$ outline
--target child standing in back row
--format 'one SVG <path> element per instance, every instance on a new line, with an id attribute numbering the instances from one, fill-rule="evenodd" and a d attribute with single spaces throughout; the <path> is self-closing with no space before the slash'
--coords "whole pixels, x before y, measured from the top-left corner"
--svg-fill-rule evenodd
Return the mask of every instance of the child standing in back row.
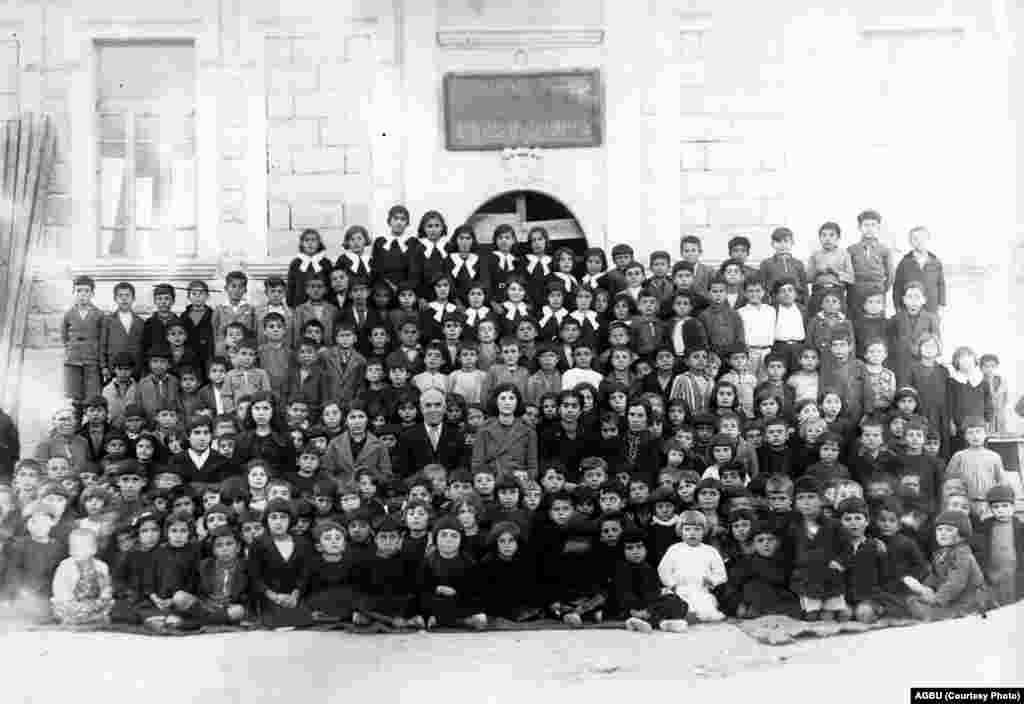
<path id="1" fill-rule="evenodd" d="M 995 486 L 1004 483 L 1006 479 L 1002 460 L 999 454 L 985 447 L 986 434 L 984 418 L 970 417 L 962 421 L 967 447 L 953 455 L 946 469 L 945 479 L 960 478 L 966 486 L 971 505 L 971 515 L 980 520 L 987 518 L 991 513 L 986 497 L 987 492 Z"/>
<path id="2" fill-rule="evenodd" d="M 809 315 L 815 315 L 820 307 L 822 297 L 829 292 L 836 294 L 840 303 L 840 310 L 846 305 L 846 287 L 854 283 L 854 273 L 852 261 L 848 250 L 838 247 L 841 231 L 840 226 L 833 222 L 825 222 L 819 229 L 818 235 L 821 249 L 813 253 L 808 261 L 807 272 L 808 280 L 811 286 L 811 298 L 808 308 Z"/>
<path id="3" fill-rule="evenodd" d="M 65 389 L 67 396 L 77 401 L 98 395 L 101 391 L 100 362 L 100 340 L 104 317 L 102 311 L 92 303 L 95 286 L 93 279 L 87 276 L 79 276 L 74 281 L 75 305 L 65 313 L 62 324 L 62 340 L 65 350 Z"/>
<path id="4" fill-rule="evenodd" d="M 862 237 L 860 241 L 847 247 L 853 264 L 854 282 L 848 293 L 848 308 L 855 317 L 860 315 L 868 291 L 877 291 L 882 294 L 883 302 L 882 308 L 884 312 L 884 297 L 892 286 L 894 275 L 894 268 L 891 249 L 878 240 L 882 219 L 878 212 L 866 209 L 857 216 L 859 230 Z"/>
<path id="5" fill-rule="evenodd" d="M 252 305 L 244 300 L 248 283 L 248 278 L 242 271 L 232 271 L 225 276 L 225 288 L 228 302 L 215 307 L 212 322 L 214 334 L 214 340 L 218 342 L 225 339 L 228 325 L 235 321 L 245 326 L 247 334 L 255 334 L 255 314 Z"/>

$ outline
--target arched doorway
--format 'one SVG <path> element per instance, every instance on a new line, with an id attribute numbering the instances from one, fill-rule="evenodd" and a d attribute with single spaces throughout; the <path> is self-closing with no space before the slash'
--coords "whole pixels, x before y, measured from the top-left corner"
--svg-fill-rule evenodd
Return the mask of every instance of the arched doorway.
<path id="1" fill-rule="evenodd" d="M 502 224 L 510 224 L 516 229 L 521 246 L 525 252 L 527 245 L 526 239 L 530 228 L 538 226 L 544 227 L 549 233 L 552 247 L 567 246 L 580 258 L 587 247 L 586 236 L 575 216 L 565 204 L 543 192 L 530 190 L 517 190 L 499 194 L 486 201 L 468 218 L 468 224 L 473 227 L 479 243 L 486 249 L 490 248 L 495 228 Z"/>

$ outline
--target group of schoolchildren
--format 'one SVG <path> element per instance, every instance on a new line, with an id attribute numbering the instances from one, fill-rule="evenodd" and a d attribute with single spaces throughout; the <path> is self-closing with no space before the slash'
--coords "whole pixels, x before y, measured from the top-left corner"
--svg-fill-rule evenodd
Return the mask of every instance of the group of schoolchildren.
<path id="1" fill-rule="evenodd" d="M 1005 431 L 1006 388 L 996 358 L 959 346 L 948 369 L 940 363 L 946 282 L 923 227 L 910 232 L 911 249 L 899 263 L 878 237 L 882 217 L 870 210 L 858 215 L 859 241 L 841 248 L 839 225 L 826 222 L 807 266 L 792 256 L 793 232 L 781 227 L 771 233 L 773 256 L 752 267 L 749 239 L 735 236 L 717 270 L 702 262 L 699 238 L 681 238 L 681 262 L 655 251 L 645 267 L 625 244 L 612 247 L 610 267 L 601 249 L 553 248 L 545 229 L 533 228 L 521 250 L 514 228 L 501 224 L 485 252 L 470 225 L 449 232 L 440 212 L 425 213 L 414 235 L 404 206 L 388 212 L 389 234 L 372 239 L 362 226 L 348 229 L 340 256 L 332 261 L 316 231 L 306 230 L 286 276 L 265 279 L 265 304 L 247 303 L 248 278 L 239 271 L 226 275 L 224 303 L 211 307 L 206 282 L 189 283 L 186 308 L 175 313 L 175 287 L 154 286 L 155 312 L 145 320 L 134 312 L 135 287 L 125 282 L 114 287 L 115 311 L 104 313 L 92 303 L 94 281 L 80 276 L 63 326 L 69 406 L 54 414 L 52 432 L 0 488 L 0 586 L 20 612 L 70 625 L 128 623 L 162 631 L 232 623 L 287 628 L 342 622 L 378 629 L 465 627 L 553 618 L 571 625 L 621 619 L 630 630 L 679 632 L 691 622 L 785 614 L 804 619 L 947 618 L 1018 600 L 1024 588 L 1024 532 L 999 454 L 985 447 L 988 434 Z M 891 292 L 897 313 L 887 319 L 885 297 Z"/>

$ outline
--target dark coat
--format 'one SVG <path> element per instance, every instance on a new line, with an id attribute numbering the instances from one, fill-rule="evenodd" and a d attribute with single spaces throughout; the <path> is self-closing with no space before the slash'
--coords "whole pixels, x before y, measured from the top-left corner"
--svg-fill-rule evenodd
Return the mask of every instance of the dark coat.
<path id="1" fill-rule="evenodd" d="M 126 353 L 132 356 L 135 363 L 134 377 L 139 378 L 144 371 L 143 344 L 144 320 L 132 311 L 132 321 L 127 332 L 121 323 L 116 311 L 105 316 L 102 323 L 100 343 L 100 367 L 108 370 L 113 373 L 112 365 L 114 357 L 120 353 Z"/>
<path id="2" fill-rule="evenodd" d="M 580 424 L 575 438 L 571 439 L 567 436 L 565 431 L 560 422 L 555 422 L 542 429 L 538 437 L 538 455 L 540 461 L 558 460 L 565 468 L 567 481 L 576 482 L 579 478 L 579 464 L 583 458 L 594 454 L 594 449 L 600 441 L 600 435 L 589 432 Z"/>
<path id="3" fill-rule="evenodd" d="M 290 365 L 284 389 L 284 400 L 289 400 L 297 396 L 302 395 L 312 404 L 319 408 L 329 396 L 329 377 L 320 364 L 314 364 L 310 369 L 309 375 L 302 381 L 298 365 Z"/>
<path id="4" fill-rule="evenodd" d="M 925 301 L 925 310 L 933 313 L 937 312 L 938 307 L 946 305 L 946 284 L 942 263 L 934 254 L 930 252 L 923 268 L 919 264 L 911 251 L 902 258 L 896 268 L 892 292 L 896 310 L 900 310 L 903 305 L 902 298 L 905 292 L 907 284 L 912 281 L 919 281 L 924 285 Z"/>
<path id="5" fill-rule="evenodd" d="M 184 483 L 219 483 L 229 476 L 228 471 L 233 468 L 231 461 L 211 450 L 207 459 L 202 468 L 198 468 L 193 461 L 190 454 L 186 451 L 173 456 L 169 463 L 171 467 L 180 473 Z"/>
<path id="6" fill-rule="evenodd" d="M 300 595 L 306 593 L 317 557 L 313 547 L 309 541 L 301 536 L 293 536 L 294 548 L 290 557 L 286 561 L 279 551 L 273 538 L 268 534 L 264 534 L 252 546 L 248 560 L 249 575 L 253 597 L 264 601 L 266 590 L 287 594 L 297 589 Z"/>
<path id="7" fill-rule="evenodd" d="M 347 431 L 330 441 L 323 459 L 323 470 L 340 481 L 353 481 L 357 471 L 364 469 L 372 471 L 378 477 L 389 478 L 392 473 L 391 458 L 387 449 L 373 434 L 367 434 L 363 445 L 357 457 L 353 457 L 350 436 Z"/>
<path id="8" fill-rule="evenodd" d="M 852 478 L 863 486 L 871 475 L 877 473 L 886 474 L 895 479 L 900 475 L 900 462 L 898 457 L 887 449 L 882 448 L 874 459 L 860 451 L 851 459 L 849 470 Z"/>
<path id="9" fill-rule="evenodd" d="M 132 604 L 149 603 L 149 596 L 157 592 L 157 548 L 148 550 L 133 549 L 127 553 L 112 577 L 115 598 Z"/>
<path id="10" fill-rule="evenodd" d="M 199 544 L 192 543 L 180 548 L 163 545 L 154 550 L 154 557 L 156 576 L 155 592 L 159 598 L 171 598 L 178 590 L 194 595 L 198 590 L 198 569 L 200 558 Z"/>
<path id="11" fill-rule="evenodd" d="M 100 360 L 100 352 L 101 332 L 105 316 L 99 308 L 92 304 L 88 304 L 88 311 L 83 320 L 75 305 L 64 314 L 61 330 L 62 343 L 65 349 L 65 364 L 78 366 L 93 365 L 98 367 Z"/>
<path id="12" fill-rule="evenodd" d="M 538 598 L 536 564 L 521 548 L 519 552 L 510 560 L 505 560 L 492 553 L 484 558 L 478 566 L 477 580 L 484 612 L 490 617 L 502 617 L 514 619 L 523 611 L 540 605 Z"/>
<path id="13" fill-rule="evenodd" d="M 148 362 L 148 355 L 150 350 L 155 346 L 162 346 L 167 344 L 167 326 L 172 323 L 179 320 L 178 316 L 172 313 L 166 320 L 161 319 L 159 315 L 155 313 L 146 319 L 143 326 L 142 343 L 142 352 L 145 364 Z"/>
<path id="14" fill-rule="evenodd" d="M 248 430 L 238 436 L 235 454 L 235 459 L 240 465 L 244 465 L 249 461 L 257 458 L 266 460 L 270 464 L 272 472 L 281 473 L 291 467 L 293 456 L 292 444 L 284 437 L 276 432 L 264 437 L 258 436 L 255 430 Z"/>
<path id="15" fill-rule="evenodd" d="M 356 591 L 356 605 L 360 610 L 373 611 L 399 616 L 408 615 L 414 607 L 418 590 L 419 566 L 416 562 L 408 559 L 400 553 L 389 557 L 385 557 L 375 554 L 353 564 L 352 581 Z"/>
<path id="16" fill-rule="evenodd" d="M 0 477 L 7 479 L 12 478 L 14 464 L 20 457 L 21 450 L 19 433 L 16 425 L 11 417 L 4 411 L 0 409 Z"/>
<path id="17" fill-rule="evenodd" d="M 439 623 L 451 623 L 451 619 L 460 617 L 464 618 L 479 610 L 481 603 L 475 564 L 469 556 L 461 552 L 450 558 L 444 558 L 435 550 L 423 560 L 418 582 L 420 593 L 420 606 L 425 616 L 435 616 Z M 440 586 L 447 586 L 455 590 L 455 596 L 449 597 L 436 594 L 436 589 Z"/>
<path id="18" fill-rule="evenodd" d="M 838 560 L 845 567 L 846 589 L 845 595 L 849 604 L 854 605 L 862 601 L 879 599 L 886 577 L 885 573 L 886 565 L 885 556 L 873 539 L 867 538 L 855 551 L 850 541 L 845 541 Z"/>
<path id="19" fill-rule="evenodd" d="M 789 576 L 787 567 L 781 555 L 777 554 L 771 559 L 754 554 L 741 559 L 739 564 L 730 570 L 730 579 L 740 596 L 740 601 L 761 614 L 787 614 L 799 611 L 797 597 L 788 587 Z"/>
<path id="20" fill-rule="evenodd" d="M 228 587 L 227 604 L 242 604 L 248 601 L 250 583 L 247 564 L 244 559 L 238 559 L 232 570 Z M 217 564 L 216 559 L 211 557 L 202 560 L 198 566 L 197 595 L 202 599 L 207 599 L 220 594 L 222 585 L 217 583 Z"/>
<path id="21" fill-rule="evenodd" d="M 213 309 L 206 304 L 198 321 L 193 320 L 189 307 L 184 310 L 180 317 L 187 332 L 187 346 L 191 351 L 195 359 L 202 367 L 199 371 L 201 381 L 205 380 L 203 374 L 213 355 L 216 341 L 214 337 L 213 320 Z"/>
<path id="22" fill-rule="evenodd" d="M 325 256 L 312 271 L 306 271 L 301 268 L 303 262 L 297 257 L 290 262 L 286 282 L 286 304 L 292 308 L 305 302 L 306 298 L 305 287 L 308 280 L 318 275 L 322 277 L 326 285 L 329 280 L 330 272 L 333 268 L 330 259 Z"/>
<path id="23" fill-rule="evenodd" d="M 0 586 L 13 599 L 21 588 L 38 596 L 49 597 L 52 591 L 52 583 L 54 572 L 67 553 L 66 544 L 52 537 L 48 543 L 35 542 L 30 536 L 21 536 L 8 542 L 4 548 L 3 577 Z"/>
<path id="24" fill-rule="evenodd" d="M 435 463 L 440 464 L 450 471 L 465 466 L 467 459 L 465 435 L 462 431 L 443 423 L 436 452 L 432 446 L 424 424 L 418 423 L 402 433 L 394 450 L 392 466 L 397 477 L 405 478 L 417 473 L 426 465 Z"/>
<path id="25" fill-rule="evenodd" d="M 620 560 L 615 563 L 612 583 L 611 600 L 620 616 L 628 617 L 632 610 L 646 610 L 660 597 L 662 584 L 657 572 L 656 568 L 645 562 L 637 564 Z"/>
<path id="26" fill-rule="evenodd" d="M 538 561 L 538 588 L 544 604 L 549 605 L 597 595 L 601 590 L 601 565 L 599 553 L 595 548 L 596 538 L 591 527 L 583 522 L 573 522 L 568 526 L 560 526 L 545 521 L 536 527 L 533 540 L 535 553 Z"/>
<path id="27" fill-rule="evenodd" d="M 311 572 L 307 604 L 312 609 L 343 618 L 350 618 L 353 609 L 355 595 L 353 581 L 353 561 L 348 553 L 340 561 L 334 562 L 325 560 L 322 555 L 318 556 Z"/>
<path id="28" fill-rule="evenodd" d="M 886 546 L 883 588 L 886 592 L 896 595 L 909 595 L 909 589 L 902 583 L 903 578 L 909 576 L 923 582 L 929 571 L 929 563 L 917 542 L 905 534 L 898 532 L 890 536 L 886 536 L 882 539 Z"/>
<path id="29" fill-rule="evenodd" d="M 987 576 L 991 566 L 991 535 L 995 521 L 995 517 L 989 517 L 981 522 L 971 541 L 971 546 L 982 570 Z M 1014 548 L 1016 555 L 1016 585 L 1018 598 L 1024 595 L 1024 522 L 1015 516 L 1011 519 L 1013 523 L 1013 534 Z"/>
<path id="30" fill-rule="evenodd" d="M 812 538 L 806 533 L 804 521 L 798 518 L 789 524 L 783 545 L 792 567 L 790 578 L 790 589 L 798 595 L 816 599 L 823 599 L 843 594 L 845 587 L 844 575 L 830 567 L 830 562 L 838 559 L 843 544 L 839 524 L 831 519 L 824 518 L 820 519 L 818 533 Z"/>

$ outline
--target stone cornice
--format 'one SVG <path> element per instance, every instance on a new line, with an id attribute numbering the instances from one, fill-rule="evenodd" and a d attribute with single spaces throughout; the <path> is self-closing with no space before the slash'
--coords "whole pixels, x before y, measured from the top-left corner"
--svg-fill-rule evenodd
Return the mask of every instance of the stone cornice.
<path id="1" fill-rule="evenodd" d="M 679 30 L 681 35 L 694 34 L 702 34 L 711 30 L 712 24 L 712 17 L 710 12 L 687 11 L 677 13 L 677 17 L 679 22 Z"/>
<path id="2" fill-rule="evenodd" d="M 961 39 L 967 34 L 966 26 L 949 23 L 933 23 L 908 21 L 874 25 L 866 25 L 859 28 L 859 35 L 865 39 L 898 39 L 928 37 L 946 37 L 956 39 Z"/>
<path id="3" fill-rule="evenodd" d="M 555 49 L 581 47 L 597 47 L 604 43 L 605 32 L 602 28 L 581 27 L 448 27 L 437 31 L 437 43 L 440 48 L 448 50 L 483 50 L 530 49 Z"/>

